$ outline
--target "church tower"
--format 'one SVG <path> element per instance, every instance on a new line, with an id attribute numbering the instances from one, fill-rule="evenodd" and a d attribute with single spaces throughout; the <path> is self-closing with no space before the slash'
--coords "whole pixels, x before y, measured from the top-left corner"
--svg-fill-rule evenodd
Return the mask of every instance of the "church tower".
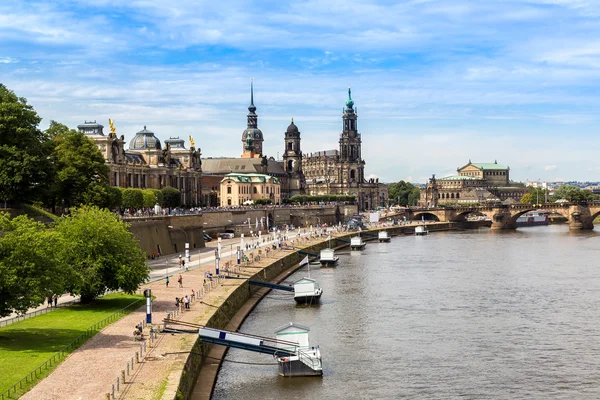
<path id="1" fill-rule="evenodd" d="M 244 131 L 241 138 L 243 147 L 243 151 L 242 158 L 258 158 L 262 157 L 263 133 L 258 127 L 258 117 L 256 113 L 256 108 L 253 102 L 253 81 L 251 81 L 251 101 L 248 108 L 249 112 L 247 116 L 247 127 Z"/>
<path id="2" fill-rule="evenodd" d="M 346 102 L 346 107 L 343 112 L 343 130 L 340 136 L 339 143 L 339 151 L 341 168 L 339 180 L 345 187 L 358 187 L 364 180 L 364 162 L 361 157 L 361 136 L 357 129 L 357 114 L 354 108 L 354 102 L 351 97 L 351 90 L 349 87 L 348 92 L 348 99 Z"/>
<path id="3" fill-rule="evenodd" d="M 286 130 L 285 135 L 285 148 L 283 154 L 283 166 L 285 171 L 288 175 L 288 192 L 290 197 L 300 194 L 304 194 L 305 182 L 302 170 L 302 154 L 300 145 L 301 141 L 299 129 L 294 123 L 293 117 L 291 123 Z"/>
<path id="4" fill-rule="evenodd" d="M 301 141 L 300 137 L 300 133 L 292 118 L 292 120 L 285 133 L 285 149 L 283 154 L 284 168 L 288 174 L 300 172 L 302 170 L 301 163 L 302 162 L 300 145 Z"/>

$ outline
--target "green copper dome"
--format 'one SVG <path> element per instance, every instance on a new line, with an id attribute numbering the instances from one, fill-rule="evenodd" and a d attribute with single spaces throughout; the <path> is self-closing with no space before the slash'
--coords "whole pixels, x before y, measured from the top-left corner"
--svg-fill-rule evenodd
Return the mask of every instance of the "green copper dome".
<path id="1" fill-rule="evenodd" d="M 346 104 L 347 108 L 351 109 L 353 107 L 354 103 L 352 99 L 351 98 L 351 89 L 349 86 L 348 91 L 348 101 L 347 99 Z"/>

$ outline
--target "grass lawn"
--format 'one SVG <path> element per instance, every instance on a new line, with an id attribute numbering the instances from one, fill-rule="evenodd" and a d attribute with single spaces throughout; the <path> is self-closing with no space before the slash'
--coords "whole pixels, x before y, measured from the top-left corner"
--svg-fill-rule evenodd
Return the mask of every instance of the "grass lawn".
<path id="1" fill-rule="evenodd" d="M 84 333 L 88 328 L 138 300 L 143 299 L 143 295 L 110 294 L 98 299 L 95 303 L 87 305 L 75 305 L 54 311 L 0 328 L 0 393 L 2 393 L 44 362 L 62 348 Z M 38 374 L 39 379 L 49 374 L 53 368 L 43 370 L 42 375 Z"/>

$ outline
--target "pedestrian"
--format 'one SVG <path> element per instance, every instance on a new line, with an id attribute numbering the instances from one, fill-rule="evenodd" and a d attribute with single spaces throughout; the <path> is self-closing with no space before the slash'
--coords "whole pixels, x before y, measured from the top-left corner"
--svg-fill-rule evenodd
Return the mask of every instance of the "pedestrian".
<path id="1" fill-rule="evenodd" d="M 55 294 L 54 297 L 54 307 L 57 307 L 58 302 L 58 298 L 59 296 Z"/>
<path id="2" fill-rule="evenodd" d="M 179 287 L 181 288 L 183 287 L 182 284 L 182 275 L 180 274 L 178 278 Z"/>
<path id="3" fill-rule="evenodd" d="M 178 308 L 180 304 L 180 298 L 178 297 L 176 297 L 176 307 Z"/>
<path id="4" fill-rule="evenodd" d="M 181 269 L 182 265 L 182 261 L 183 262 L 181 254 L 180 256 L 179 254 L 178 263 Z"/>
<path id="5" fill-rule="evenodd" d="M 189 299 L 187 295 L 184 298 L 184 304 L 186 309 L 187 309 L 191 308 L 189 306 Z"/>
<path id="6" fill-rule="evenodd" d="M 168 289 L 169 283 L 169 278 L 167 275 L 166 280 L 166 286 Z"/>
<path id="7" fill-rule="evenodd" d="M 191 300 L 193 301 L 195 298 L 195 293 L 194 289 L 192 289 Z"/>
<path id="8" fill-rule="evenodd" d="M 184 267 L 185 271 L 188 271 L 188 267 L 186 265 L 185 260 L 186 259 L 182 260 L 182 266 Z"/>
<path id="9" fill-rule="evenodd" d="M 50 307 L 52 307 L 52 298 L 53 297 L 49 296 L 47 298 L 47 308 Z"/>

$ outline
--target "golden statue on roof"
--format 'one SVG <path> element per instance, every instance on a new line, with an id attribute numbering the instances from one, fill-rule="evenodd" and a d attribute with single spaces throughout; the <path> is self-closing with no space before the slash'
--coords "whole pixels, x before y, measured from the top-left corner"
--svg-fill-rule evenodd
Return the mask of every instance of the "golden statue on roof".
<path id="1" fill-rule="evenodd" d="M 193 138 L 190 134 L 189 138 L 191 147 L 195 147 L 195 143 Z"/>
<path id="2" fill-rule="evenodd" d="M 116 130 L 114 126 L 114 122 L 113 120 L 109 118 L 110 133 L 110 137 L 116 137 Z"/>

